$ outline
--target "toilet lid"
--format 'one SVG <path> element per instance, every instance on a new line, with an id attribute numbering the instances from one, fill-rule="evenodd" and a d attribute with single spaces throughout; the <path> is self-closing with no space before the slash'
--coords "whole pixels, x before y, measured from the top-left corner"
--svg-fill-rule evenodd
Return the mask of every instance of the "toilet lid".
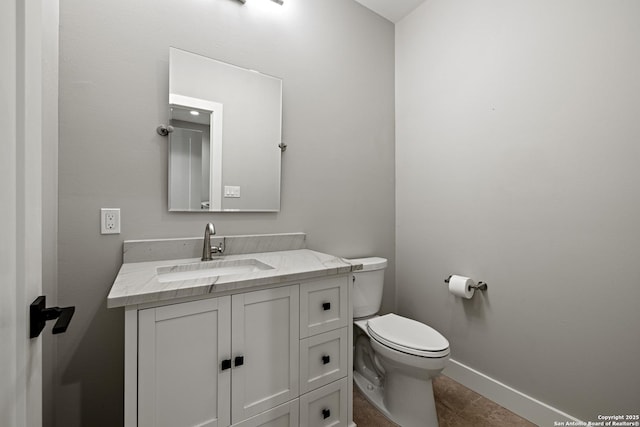
<path id="1" fill-rule="evenodd" d="M 399 351 L 411 354 L 427 357 L 442 357 L 449 354 L 449 343 L 447 339 L 434 329 L 420 322 L 392 314 L 382 316 L 371 319 L 367 322 L 367 329 L 372 337 L 382 344 Z"/>

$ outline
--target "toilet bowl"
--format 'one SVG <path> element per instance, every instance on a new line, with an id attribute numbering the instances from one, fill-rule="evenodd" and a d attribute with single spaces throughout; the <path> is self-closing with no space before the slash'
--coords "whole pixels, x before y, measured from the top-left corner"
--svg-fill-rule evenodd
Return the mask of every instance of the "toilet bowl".
<path id="1" fill-rule="evenodd" d="M 363 264 L 363 270 L 354 273 L 354 369 L 354 384 L 369 401 L 387 417 L 403 427 L 438 426 L 432 387 L 432 378 L 440 374 L 445 367 L 450 353 L 448 340 L 434 329 L 420 322 L 394 314 L 376 315 L 381 303 L 383 279 L 386 260 L 382 258 L 363 258 L 350 261 Z"/>

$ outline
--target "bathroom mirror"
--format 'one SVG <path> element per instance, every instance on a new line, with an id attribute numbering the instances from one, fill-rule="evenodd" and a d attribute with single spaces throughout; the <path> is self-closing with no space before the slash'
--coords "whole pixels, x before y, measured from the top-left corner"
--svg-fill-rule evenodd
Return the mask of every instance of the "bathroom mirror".
<path id="1" fill-rule="evenodd" d="M 282 102 L 282 79 L 175 48 L 170 48 L 169 97 L 170 123 L 174 130 L 169 135 L 169 182 L 168 189 L 169 211 L 202 212 L 280 211 L 280 185 Z"/>

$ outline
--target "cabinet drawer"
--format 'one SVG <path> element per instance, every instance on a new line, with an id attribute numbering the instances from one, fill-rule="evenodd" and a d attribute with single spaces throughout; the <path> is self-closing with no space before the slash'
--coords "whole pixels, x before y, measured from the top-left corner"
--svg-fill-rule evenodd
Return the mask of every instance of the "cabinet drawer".
<path id="1" fill-rule="evenodd" d="M 300 397 L 300 427 L 312 427 L 347 426 L 347 407 L 348 403 L 347 394 L 347 377 L 305 394 Z"/>
<path id="2" fill-rule="evenodd" d="M 300 340 L 300 392 L 304 393 L 330 383 L 347 375 L 347 328 L 342 328 Z"/>
<path id="3" fill-rule="evenodd" d="M 303 338 L 347 326 L 348 306 L 347 290 L 348 282 L 348 278 L 344 276 L 342 277 L 316 280 L 303 283 L 300 286 L 300 337 Z"/>
<path id="4" fill-rule="evenodd" d="M 285 404 L 276 407 L 239 423 L 233 425 L 233 427 L 299 427 L 299 402 L 297 398 Z"/>

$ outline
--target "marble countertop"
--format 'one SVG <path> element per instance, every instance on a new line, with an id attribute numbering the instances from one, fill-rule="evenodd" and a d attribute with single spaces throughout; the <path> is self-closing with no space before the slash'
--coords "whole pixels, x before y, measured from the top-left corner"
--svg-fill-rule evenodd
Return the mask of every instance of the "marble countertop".
<path id="1" fill-rule="evenodd" d="M 201 262 L 199 258 L 127 263 L 123 264 L 114 282 L 107 299 L 107 308 L 113 308 L 152 302 L 165 301 L 173 299 L 236 291 L 240 292 L 249 288 L 264 285 L 284 283 L 348 273 L 362 268 L 362 264 L 353 264 L 342 258 L 306 249 L 221 256 L 213 259 L 229 261 L 252 258 L 272 267 L 272 269 L 222 276 L 164 282 L 160 281 L 157 272 L 158 267 L 176 266 L 176 265 Z"/>

